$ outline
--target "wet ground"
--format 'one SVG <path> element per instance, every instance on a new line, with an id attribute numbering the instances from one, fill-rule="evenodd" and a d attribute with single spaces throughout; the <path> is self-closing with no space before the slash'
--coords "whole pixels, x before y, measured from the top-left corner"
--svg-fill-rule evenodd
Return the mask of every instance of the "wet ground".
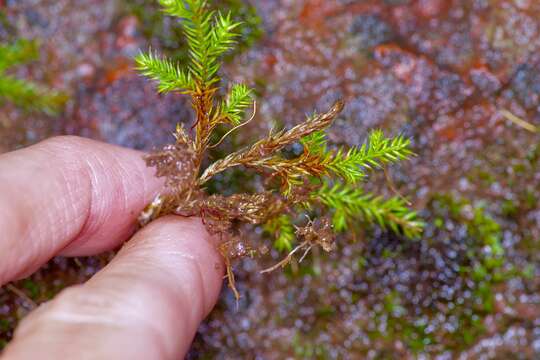
<path id="1" fill-rule="evenodd" d="M 331 255 L 318 254 L 284 272 L 261 276 L 257 271 L 267 264 L 248 258 L 235 268 L 242 297 L 237 310 L 232 294 L 226 288 L 216 309 L 201 328 L 190 356 L 194 358 L 344 358 L 531 359 L 540 357 L 540 135 L 505 119 L 500 112 L 505 109 L 539 127 L 540 118 L 540 3 L 533 0 L 297 0 L 250 1 L 261 17 L 264 36 L 229 61 L 223 73 L 225 78 L 244 81 L 257 88 L 259 111 L 246 136 L 235 139 L 241 144 L 277 125 L 293 125 L 314 109 L 323 110 L 336 98 L 344 98 L 348 105 L 330 135 L 334 143 L 359 144 L 371 128 L 382 128 L 389 134 L 402 133 L 412 138 L 417 157 L 391 170 L 396 185 L 430 223 L 422 239 L 411 241 L 374 229 L 358 240 L 341 238 L 339 250 Z M 26 114 L 7 106 L 0 120 L 0 152 L 16 148 L 59 133 L 77 134 L 144 150 L 166 142 L 175 123 L 189 118 L 190 113 L 182 96 L 157 96 L 152 85 L 133 72 L 131 56 L 151 42 L 181 59 L 182 54 L 147 29 L 156 23 L 136 15 L 142 1 L 22 0 L 0 2 L 19 35 L 43 39 L 42 60 L 17 72 L 70 93 L 72 99 L 60 119 Z M 14 285 L 36 302 L 44 301 L 64 286 L 82 281 L 106 262 L 108 257 L 70 260 L 56 259 L 32 278 Z M 8 288 L 0 291 L 0 341 L 9 339 L 13 326 L 30 308 L 31 302 Z M 366 187 L 386 189 L 384 178 L 376 175 Z M 169 35 L 171 23 L 157 21 L 158 28 Z M 11 36 L 2 30 L 0 36 Z"/>

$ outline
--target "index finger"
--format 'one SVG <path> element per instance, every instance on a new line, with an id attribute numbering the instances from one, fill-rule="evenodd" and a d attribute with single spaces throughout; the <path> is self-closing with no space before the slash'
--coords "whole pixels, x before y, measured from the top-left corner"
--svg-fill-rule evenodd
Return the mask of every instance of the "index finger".
<path id="1" fill-rule="evenodd" d="M 52 257 L 60 253 L 67 255 L 92 255 L 115 247 L 130 236 L 134 231 L 138 214 L 160 189 L 162 184 L 145 165 L 140 152 L 78 137 L 57 137 L 18 151 L 0 155 L 0 247 L 0 285 L 8 281 L 29 275 Z"/>

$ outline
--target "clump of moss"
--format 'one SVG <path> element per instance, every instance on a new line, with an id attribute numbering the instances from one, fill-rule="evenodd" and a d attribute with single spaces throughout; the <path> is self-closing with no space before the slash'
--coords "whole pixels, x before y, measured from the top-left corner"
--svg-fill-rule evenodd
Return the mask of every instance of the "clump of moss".
<path id="1" fill-rule="evenodd" d="M 232 270 L 232 260 L 247 256 L 263 256 L 267 250 L 266 244 L 255 244 L 242 234 L 242 224 L 261 226 L 276 236 L 275 246 L 290 252 L 282 261 L 265 271 L 271 271 L 286 265 L 297 255 L 302 260 L 314 246 L 328 252 L 335 248 L 335 233 L 358 228 L 360 224 L 375 224 L 413 238 L 421 232 L 423 224 L 400 196 L 388 199 L 364 191 L 362 185 L 369 172 L 412 156 L 409 140 L 401 136 L 388 138 L 379 130 L 372 131 L 367 142 L 358 147 L 347 148 L 335 146 L 328 142 L 326 132 L 343 109 L 345 103 L 338 101 L 326 112 L 314 114 L 290 129 L 274 130 L 251 145 L 227 155 L 204 168 L 209 150 L 220 145 L 223 139 L 253 119 L 256 107 L 252 88 L 244 84 L 232 84 L 223 92 L 226 96 L 221 97 L 219 72 L 222 57 L 232 49 L 240 34 L 241 24 L 233 19 L 231 12 L 225 15 L 212 9 L 205 0 L 159 0 L 165 12 L 180 20 L 186 40 L 189 58 L 184 68 L 177 62 L 152 52 L 142 53 L 136 58 L 138 68 L 143 74 L 156 81 L 160 92 L 177 92 L 190 96 L 195 116 L 194 124 L 189 131 L 179 124 L 174 134 L 175 142 L 146 156 L 147 165 L 155 168 L 157 177 L 165 177 L 168 190 L 156 198 L 141 215 L 140 220 L 143 225 L 163 215 L 201 216 L 208 230 L 221 238 L 219 249 L 225 260 L 230 287 L 238 298 Z M 238 167 L 254 171 L 264 179 L 255 193 L 209 194 L 205 189 L 211 178 Z M 213 135 L 219 128 L 228 130 L 221 140 L 213 143 Z M 295 144 L 302 147 L 302 151 L 293 157 L 285 149 Z M 251 117 L 245 121 L 247 109 L 254 109 Z"/>

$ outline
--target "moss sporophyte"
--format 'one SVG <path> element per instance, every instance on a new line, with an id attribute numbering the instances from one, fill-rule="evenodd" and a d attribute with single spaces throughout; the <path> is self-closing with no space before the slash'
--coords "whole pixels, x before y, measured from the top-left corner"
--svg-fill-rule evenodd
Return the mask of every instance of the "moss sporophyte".
<path id="1" fill-rule="evenodd" d="M 212 136 L 218 127 L 230 127 L 224 137 L 239 129 L 254 118 L 255 106 L 253 91 L 246 84 L 231 84 L 223 97 L 218 97 L 220 58 L 234 46 L 241 24 L 232 20 L 231 15 L 209 10 L 205 0 L 159 0 L 165 12 L 179 19 L 188 43 L 189 59 L 186 68 L 151 51 L 136 56 L 137 69 L 143 74 L 156 81 L 160 92 L 177 92 L 190 96 L 195 117 L 193 126 L 189 132 L 179 123 L 174 133 L 175 142 L 144 157 L 147 165 L 156 168 L 156 176 L 166 178 L 167 190 L 154 199 L 139 217 L 141 225 L 168 214 L 201 217 L 208 231 L 220 239 L 219 249 L 225 260 L 230 288 L 238 299 L 232 268 L 233 260 L 247 256 L 264 255 L 266 247 L 249 243 L 241 233 L 241 225 L 245 223 L 264 227 L 265 231 L 275 236 L 274 247 L 289 253 L 281 262 L 263 272 L 271 271 L 288 264 L 296 254 L 303 258 L 317 245 L 327 252 L 334 250 L 336 233 L 357 228 L 362 224 L 374 223 L 409 237 L 416 237 L 422 230 L 423 224 L 401 196 L 387 199 L 365 192 L 361 185 L 369 170 L 377 169 L 412 156 L 409 140 L 401 136 L 386 138 L 380 130 L 372 131 L 366 143 L 358 147 L 349 148 L 330 146 L 325 133 L 343 109 L 344 103 L 338 100 L 327 112 L 310 116 L 301 123 L 291 128 L 271 132 L 253 144 L 232 153 L 202 169 L 208 150 L 220 145 L 221 141 L 211 144 Z M 235 167 L 243 167 L 265 176 L 264 190 L 256 193 L 240 193 L 227 196 L 207 193 L 205 187 L 214 176 Z M 293 144 L 302 144 L 302 153 L 295 157 L 285 156 L 284 149 Z M 253 115 L 244 121 L 248 110 Z"/>

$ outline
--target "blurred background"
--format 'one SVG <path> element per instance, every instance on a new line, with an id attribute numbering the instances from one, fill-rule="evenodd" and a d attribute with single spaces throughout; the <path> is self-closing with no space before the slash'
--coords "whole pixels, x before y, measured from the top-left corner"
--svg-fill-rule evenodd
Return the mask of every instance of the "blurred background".
<path id="1" fill-rule="evenodd" d="M 245 23 L 239 49 L 228 55 L 221 77 L 255 86 L 259 112 L 249 128 L 224 145 L 223 151 L 245 144 L 276 126 L 290 126 L 302 121 L 306 113 L 325 110 L 337 97 L 346 99 L 346 109 L 329 134 L 334 144 L 361 144 L 370 129 L 381 128 L 389 135 L 403 134 L 411 138 L 417 157 L 390 170 L 396 187 L 407 196 L 428 224 L 422 239 L 411 241 L 380 229 L 367 229 L 361 236 L 340 238 L 339 250 L 329 255 L 317 252 L 282 272 L 260 275 L 258 271 L 276 260 L 244 260 L 235 267 L 241 298 L 238 309 L 233 295 L 225 286 L 218 306 L 201 327 L 189 358 L 230 359 L 336 358 L 531 359 L 540 358 L 540 34 L 540 2 L 533 0 L 210 0 L 215 8 L 228 10 Z M 10 151 L 58 134 L 75 134 L 146 151 L 169 141 L 176 122 L 190 123 L 191 111 L 186 98 L 178 95 L 157 95 L 153 84 L 133 71 L 133 56 L 150 46 L 182 62 L 187 58 L 179 24 L 163 16 L 154 0 L 0 0 L 0 45 L 17 55 L 9 67 L 0 56 L 0 152 Z M 37 304 L 49 299 L 65 287 L 86 280 L 109 260 L 112 254 L 91 258 L 55 259 L 33 276 L 0 289 L 0 349 L 10 340 L 14 326 Z M 223 181 L 226 192 L 241 190 L 244 175 L 233 172 Z M 365 187 L 386 190 L 384 176 L 375 175 Z M 8 94 L 5 86 L 18 79 L 17 96 Z M 256 227 L 250 236 L 263 236 Z"/>

